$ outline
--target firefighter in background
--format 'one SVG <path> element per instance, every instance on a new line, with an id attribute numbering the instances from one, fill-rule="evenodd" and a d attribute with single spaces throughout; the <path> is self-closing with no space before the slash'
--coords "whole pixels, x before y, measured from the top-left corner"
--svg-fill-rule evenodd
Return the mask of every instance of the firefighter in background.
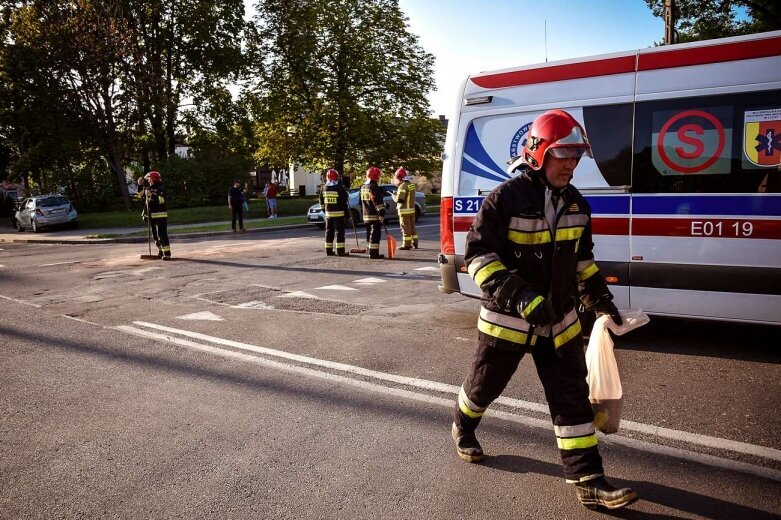
<path id="1" fill-rule="evenodd" d="M 156 171 L 150 171 L 144 178 L 146 182 L 142 185 L 139 181 L 139 186 L 143 186 L 143 195 L 145 202 L 145 210 L 146 215 L 150 220 L 150 225 L 153 238 L 158 249 L 158 256 L 164 260 L 171 260 L 171 254 L 170 245 L 167 230 L 167 207 L 165 197 L 165 190 L 162 182 L 160 173 Z"/>
<path id="2" fill-rule="evenodd" d="M 334 169 L 329 169 L 326 175 L 326 182 L 319 196 L 321 206 L 325 215 L 325 247 L 326 255 L 331 256 L 335 254 L 339 256 L 349 256 L 345 249 L 345 224 L 346 218 L 350 218 L 348 200 L 348 193 L 340 181 L 340 173 Z M 334 238 L 336 238 L 336 252 L 334 252 Z"/>
<path id="3" fill-rule="evenodd" d="M 519 175 L 499 185 L 485 198 L 466 239 L 465 263 L 470 275 L 482 290 L 482 305 L 478 321 L 478 348 L 470 370 L 458 395 L 451 432 L 458 456 L 470 462 L 480 462 L 485 455 L 475 435 L 475 430 L 488 406 L 501 394 L 526 353 L 531 353 L 548 402 L 567 482 L 575 484 L 576 498 L 586 507 L 617 509 L 637 500 L 636 492 L 628 488 L 616 489 L 606 480 L 598 447 L 589 395 L 583 337 L 575 306 L 577 294 L 588 310 L 610 315 L 617 324 L 623 322 L 594 259 L 590 208 L 584 197 L 570 183 L 576 165 L 583 155 L 593 156 L 584 129 L 571 115 L 561 110 L 551 110 L 534 119 L 520 156 L 511 160 L 510 172 L 520 170 Z"/>
<path id="4" fill-rule="evenodd" d="M 418 237 L 415 226 L 416 211 L 415 204 L 416 186 L 411 182 L 412 178 L 405 168 L 401 167 L 396 170 L 393 181 L 397 188 L 392 197 L 397 206 L 399 221 L 403 239 L 403 245 L 398 249 L 409 250 L 413 248 L 418 249 Z"/>
<path id="5" fill-rule="evenodd" d="M 381 171 L 378 167 L 372 166 L 367 169 L 366 176 L 367 178 L 360 191 L 362 209 L 363 213 L 363 221 L 366 225 L 367 241 L 369 245 L 369 258 L 378 259 L 384 258 L 384 255 L 379 253 L 381 236 L 381 228 L 385 217 L 386 205 L 383 198 L 383 192 L 378 183 L 381 175 Z"/>

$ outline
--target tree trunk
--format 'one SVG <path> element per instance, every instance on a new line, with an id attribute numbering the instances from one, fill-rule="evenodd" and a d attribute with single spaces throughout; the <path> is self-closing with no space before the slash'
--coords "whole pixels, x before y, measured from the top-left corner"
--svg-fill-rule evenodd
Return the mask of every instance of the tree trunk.
<path id="1" fill-rule="evenodd" d="M 122 166 L 122 162 L 116 150 L 113 150 L 108 152 L 105 158 L 110 169 L 116 176 L 119 184 L 120 190 L 125 206 L 128 211 L 132 211 L 132 204 L 128 189 L 125 173 Z"/>

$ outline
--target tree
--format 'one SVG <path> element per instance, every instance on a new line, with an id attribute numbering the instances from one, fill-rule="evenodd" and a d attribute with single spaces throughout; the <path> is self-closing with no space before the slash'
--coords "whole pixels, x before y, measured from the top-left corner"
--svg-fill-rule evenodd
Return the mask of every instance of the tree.
<path id="1" fill-rule="evenodd" d="M 677 21 L 676 28 L 679 42 L 703 40 L 781 29 L 781 3 L 777 0 L 674 0 L 674 17 Z M 664 0 L 645 0 L 655 16 L 664 18 Z"/>
<path id="2" fill-rule="evenodd" d="M 241 53 L 244 8 L 242 0 L 181 0 L 177 2 L 126 0 L 75 0 L 68 2 L 49 0 L 29 0 L 0 3 L 3 55 L 26 60 L 29 65 L 12 67 L 13 75 L 0 76 L 0 87 L 27 99 L 42 93 L 46 110 L 26 109 L 70 125 L 69 130 L 83 151 L 100 150 L 108 167 L 117 179 L 126 207 L 130 209 L 125 166 L 134 159 L 142 161 L 146 171 L 151 160 L 163 161 L 173 152 L 181 123 L 180 114 L 181 100 L 188 95 L 208 99 L 208 93 L 238 76 L 242 64 Z M 22 117 L 14 117 L 3 133 L 15 137 L 16 167 L 20 170 L 30 167 L 18 161 L 31 150 L 58 148 L 55 140 L 45 142 Z M 20 115 L 22 103 L 3 109 L 0 101 L 0 113 Z M 8 146 L 3 146 L 0 156 L 7 155 Z M 0 62 L 0 71 L 9 69 Z M 71 169 L 63 165 L 61 171 Z"/>
<path id="3" fill-rule="evenodd" d="M 313 169 L 335 168 L 340 171 L 362 169 L 369 163 L 393 165 L 411 161 L 426 171 L 438 159 L 440 124 L 430 117 L 426 95 L 433 87 L 432 69 L 434 58 L 422 49 L 416 36 L 409 31 L 407 21 L 396 0 L 260 0 L 257 5 L 256 29 L 249 41 L 254 69 L 261 81 L 246 92 L 247 103 L 256 119 L 256 137 L 260 144 L 256 156 L 260 162 L 284 164 L 293 159 Z"/>

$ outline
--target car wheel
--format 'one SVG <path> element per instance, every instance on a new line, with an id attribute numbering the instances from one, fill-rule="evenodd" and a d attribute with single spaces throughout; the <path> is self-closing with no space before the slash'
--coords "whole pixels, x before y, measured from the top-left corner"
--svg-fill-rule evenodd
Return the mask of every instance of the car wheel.
<path id="1" fill-rule="evenodd" d="M 79 228 L 79 224 L 78 221 L 75 221 L 70 224 L 71 229 L 77 229 Z"/>
<path id="2" fill-rule="evenodd" d="M 37 225 L 36 221 L 31 219 L 31 230 L 35 233 L 37 233 L 41 231 L 40 227 Z"/>
<path id="3" fill-rule="evenodd" d="M 415 222 L 418 222 L 422 216 L 421 210 L 417 207 L 416 206 L 415 213 Z"/>
<path id="4" fill-rule="evenodd" d="M 320 223 L 316 224 L 316 227 L 322 230 L 323 229 L 325 229 L 325 224 L 323 223 Z"/>
<path id="5" fill-rule="evenodd" d="M 18 232 L 22 232 L 25 230 L 18 219 L 15 219 L 14 222 L 14 226 L 17 230 Z"/>

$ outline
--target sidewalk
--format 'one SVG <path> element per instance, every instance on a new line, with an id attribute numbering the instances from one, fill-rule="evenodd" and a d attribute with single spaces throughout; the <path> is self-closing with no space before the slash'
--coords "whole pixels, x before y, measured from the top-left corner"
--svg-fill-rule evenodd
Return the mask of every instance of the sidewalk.
<path id="1" fill-rule="evenodd" d="M 23 232 L 19 232 L 10 226 L 0 226 L 0 242 L 81 244 L 110 243 L 147 243 L 146 228 L 142 227 L 107 228 L 97 229 L 58 229 L 37 233 L 27 230 Z M 271 225 L 261 228 L 249 229 L 244 233 L 234 233 L 231 229 L 196 232 L 192 231 L 177 233 L 177 229 L 203 228 L 218 225 L 225 225 L 230 227 L 230 221 L 222 221 L 186 224 L 169 225 L 168 229 L 170 238 L 199 238 L 224 235 L 234 235 L 238 236 L 265 232 L 270 230 L 306 228 L 315 226 L 309 223 L 293 224 L 285 223 L 298 217 L 293 217 L 282 217 L 270 220 L 266 218 L 245 219 L 245 224 L 252 222 L 267 222 Z M 90 238 L 88 237 L 111 235 L 106 238 Z M 144 236 L 130 236 L 141 232 Z"/>

